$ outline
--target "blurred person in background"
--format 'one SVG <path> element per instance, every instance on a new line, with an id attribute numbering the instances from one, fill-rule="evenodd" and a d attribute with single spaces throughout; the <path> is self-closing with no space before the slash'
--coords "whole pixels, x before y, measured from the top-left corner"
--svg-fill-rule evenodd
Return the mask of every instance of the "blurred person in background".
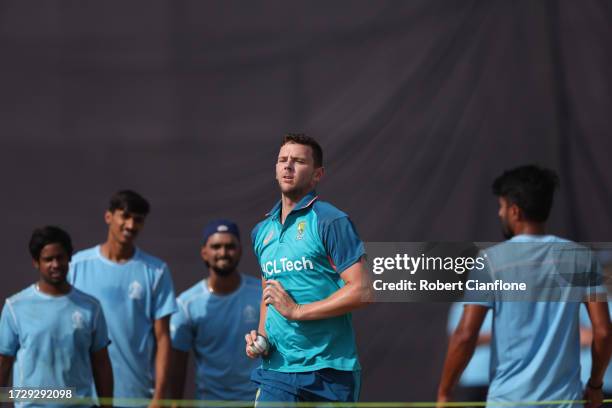
<path id="1" fill-rule="evenodd" d="M 215 220 L 207 224 L 203 231 L 200 255 L 208 270 L 208 276 L 178 296 L 178 311 L 171 317 L 171 332 L 173 351 L 173 373 L 172 380 L 173 398 L 182 400 L 189 354 L 193 351 L 196 364 L 196 398 L 202 400 L 251 401 L 250 407 L 255 396 L 256 387 L 250 380 L 250 374 L 261 362 L 250 359 L 244 354 L 244 333 L 257 328 L 259 321 L 259 309 L 261 298 L 261 288 L 259 279 L 240 273 L 237 268 L 241 258 L 242 250 L 239 229 L 234 222 L 227 220 Z"/>
<path id="2" fill-rule="evenodd" d="M 593 328 L 592 354 L 593 362 L 589 379 L 584 389 L 580 380 L 579 331 L 578 318 L 580 301 L 502 301 L 496 297 L 486 302 L 477 302 L 465 306 L 459 325 L 451 337 L 438 391 L 438 402 L 444 403 L 450 400 L 453 390 L 476 348 L 480 329 L 487 313 L 491 309 L 493 320 L 491 347 L 490 382 L 487 403 L 520 403 L 524 406 L 532 406 L 525 401 L 567 401 L 555 407 L 574 407 L 580 405 L 569 401 L 585 399 L 587 408 L 602 405 L 603 376 L 612 353 L 612 330 L 607 302 L 593 301 L 583 296 Z M 553 171 L 530 165 L 506 171 L 493 182 L 493 192 L 498 198 L 502 232 L 507 241 L 484 250 L 483 256 L 487 258 L 487 272 L 490 278 L 514 281 L 519 278 L 529 279 L 528 285 L 550 280 L 549 276 L 575 277 L 600 275 L 599 265 L 592 252 L 572 242 L 546 233 L 546 223 L 552 207 L 554 192 L 558 185 L 558 177 Z M 574 250 L 562 252 L 569 258 L 560 259 L 558 250 L 561 245 Z"/>
<path id="3" fill-rule="evenodd" d="M 150 405 L 157 406 L 157 400 L 167 398 L 169 394 L 169 362 L 171 351 L 171 341 L 169 331 L 170 315 L 176 311 L 176 305 L 172 280 L 166 263 L 136 247 L 135 241 L 144 226 L 150 207 L 148 202 L 139 194 L 130 190 L 123 190 L 114 194 L 104 215 L 108 230 L 106 241 L 102 244 L 79 252 L 72 259 L 68 279 L 74 286 L 99 299 L 106 316 L 111 343 L 109 353 L 113 368 L 115 405 L 119 406 L 123 404 L 132 406 L 133 402 L 125 399 L 153 399 Z"/>
<path id="4" fill-rule="evenodd" d="M 69 398 L 65 392 L 63 398 L 67 403 L 72 398 L 92 398 L 91 402 L 80 406 L 94 406 L 94 389 L 98 396 L 106 399 L 102 405 L 109 407 L 113 392 L 113 374 L 107 351 L 109 340 L 103 311 L 99 301 L 71 286 L 66 280 L 73 249 L 70 236 L 59 227 L 47 226 L 33 231 L 29 245 L 32 261 L 39 274 L 37 282 L 7 299 L 0 320 L 0 387 L 7 387 L 11 369 L 14 365 L 12 390 L 31 388 L 48 391 L 73 388 Z M 41 401 L 16 403 L 20 407 L 49 406 Z"/>

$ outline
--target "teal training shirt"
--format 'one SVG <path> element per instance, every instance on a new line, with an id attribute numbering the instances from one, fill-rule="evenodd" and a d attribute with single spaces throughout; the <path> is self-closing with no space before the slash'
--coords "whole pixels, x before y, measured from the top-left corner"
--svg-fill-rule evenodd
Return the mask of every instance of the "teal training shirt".
<path id="1" fill-rule="evenodd" d="M 304 197 L 287 217 L 285 223 L 281 224 L 281 203 L 277 203 L 264 220 L 255 227 L 252 233 L 253 247 L 261 268 L 263 278 L 277 280 L 297 304 L 306 304 L 325 299 L 344 285 L 340 274 L 364 257 L 364 247 L 347 215 L 330 204 L 319 201 L 314 191 Z M 350 314 L 314 321 L 289 321 L 279 314 L 273 306 L 268 306 L 265 327 L 272 348 L 268 359 L 263 359 L 262 368 L 282 372 L 302 372 L 330 368 L 347 371 L 360 370 Z"/>

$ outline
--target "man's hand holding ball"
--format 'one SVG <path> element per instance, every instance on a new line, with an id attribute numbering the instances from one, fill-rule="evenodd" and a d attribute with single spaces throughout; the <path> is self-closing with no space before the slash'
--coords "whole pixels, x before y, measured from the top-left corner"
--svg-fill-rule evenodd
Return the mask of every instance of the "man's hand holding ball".
<path id="1" fill-rule="evenodd" d="M 249 358 L 254 359 L 260 357 L 264 357 L 268 355 L 269 349 L 269 343 L 266 337 L 262 335 L 257 333 L 257 331 L 253 330 L 245 335 L 246 345 L 246 353 Z"/>

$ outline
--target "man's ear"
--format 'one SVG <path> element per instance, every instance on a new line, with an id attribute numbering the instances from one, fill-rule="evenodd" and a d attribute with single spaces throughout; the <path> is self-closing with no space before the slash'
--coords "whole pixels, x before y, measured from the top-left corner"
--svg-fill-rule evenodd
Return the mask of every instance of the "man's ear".
<path id="1" fill-rule="evenodd" d="M 113 213 L 111 211 L 107 210 L 106 212 L 105 210 L 104 219 L 106 224 L 109 225 L 110 225 L 113 215 Z"/>
<path id="2" fill-rule="evenodd" d="M 322 179 L 325 173 L 325 168 L 321 166 L 322 167 L 316 168 L 315 167 L 314 174 L 314 181 L 317 183 Z"/>
<path id="3" fill-rule="evenodd" d="M 519 221 L 523 221 L 524 217 L 523 212 L 517 204 L 513 203 L 514 204 L 511 204 L 508 211 L 511 219 L 514 220 Z"/>
<path id="4" fill-rule="evenodd" d="M 32 264 L 34 268 L 38 270 L 39 268 L 39 264 L 38 260 L 32 259 Z"/>

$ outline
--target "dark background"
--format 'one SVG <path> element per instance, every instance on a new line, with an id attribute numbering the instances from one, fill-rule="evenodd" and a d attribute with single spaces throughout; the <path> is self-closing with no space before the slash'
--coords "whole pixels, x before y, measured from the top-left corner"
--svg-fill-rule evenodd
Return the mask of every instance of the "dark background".
<path id="1" fill-rule="evenodd" d="M 55 223 L 69 230 L 79 250 L 103 241 L 106 231 L 102 215 L 112 191 L 134 188 L 150 200 L 153 208 L 139 246 L 169 262 L 178 292 L 202 277 L 204 269 L 197 252 L 200 229 L 210 219 L 223 216 L 239 222 L 246 242 L 251 228 L 279 198 L 272 172 L 280 139 L 285 131 L 305 131 L 324 146 L 327 174 L 319 189 L 321 197 L 349 213 L 365 241 L 490 241 L 500 239 L 496 202 L 489 184 L 502 170 L 532 161 L 558 170 L 562 184 L 551 218 L 550 231 L 576 240 L 611 241 L 612 217 L 610 117 L 612 113 L 612 4 L 607 1 L 368 1 L 348 0 L 328 2 L 287 1 L 47 1 L 1 0 L 0 7 L 0 171 L 2 186 L 2 298 L 14 293 L 36 278 L 26 248 L 33 227 Z M 377 304 L 354 315 L 363 369 L 363 400 L 433 400 L 445 350 L 446 304 Z M 240 270 L 257 275 L 258 267 L 248 245 Z"/>

